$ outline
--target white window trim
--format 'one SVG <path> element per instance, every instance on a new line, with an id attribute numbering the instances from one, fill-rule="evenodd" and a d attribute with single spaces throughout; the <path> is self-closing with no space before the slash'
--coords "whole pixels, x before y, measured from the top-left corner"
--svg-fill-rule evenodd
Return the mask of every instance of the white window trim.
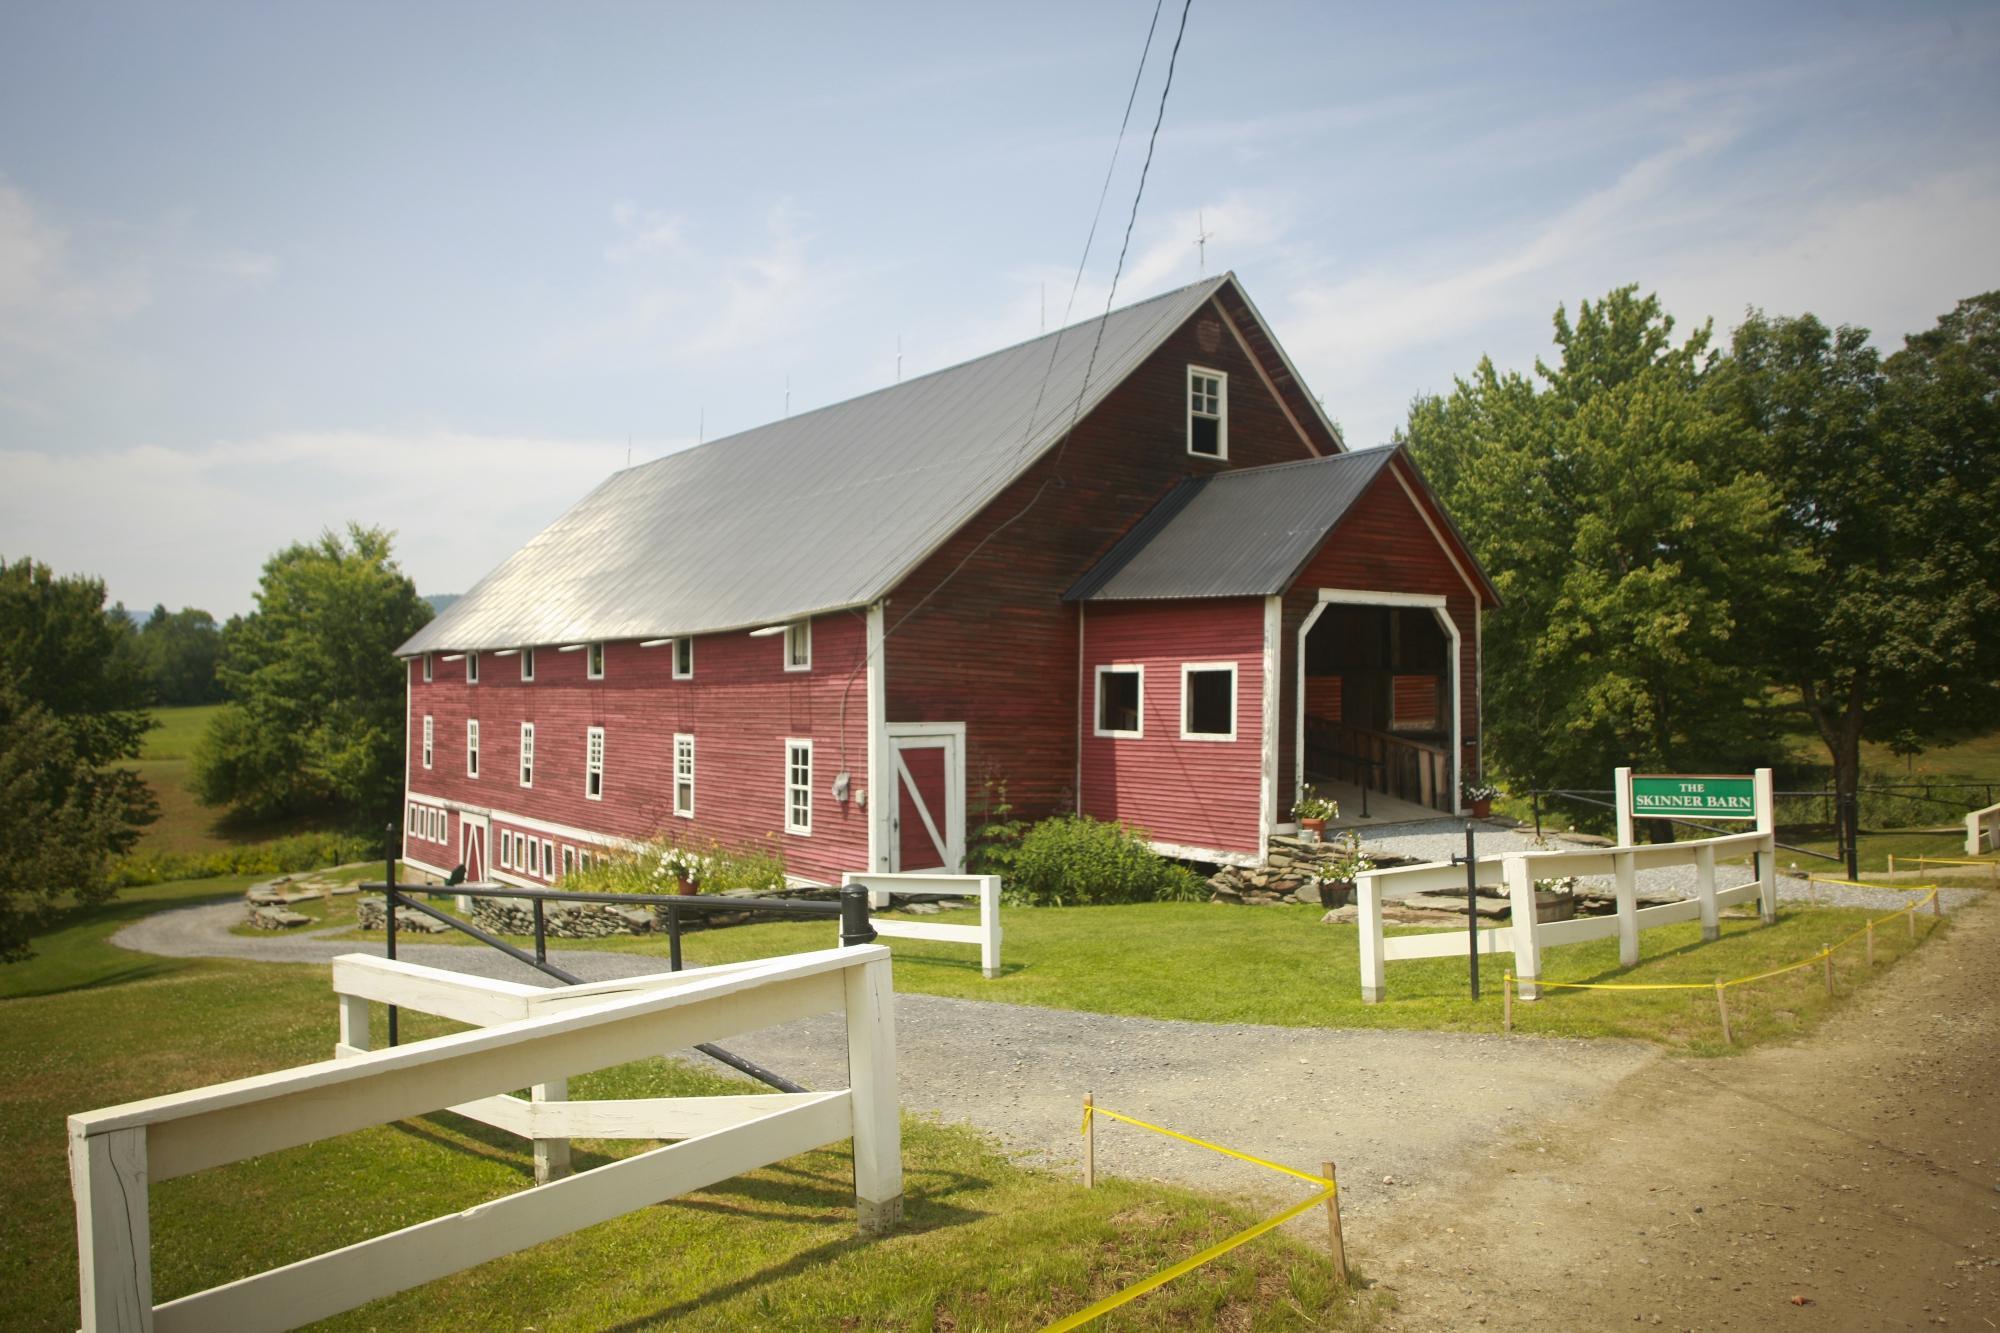
<path id="1" fill-rule="evenodd" d="M 424 683 L 431 683 L 434 677 L 433 654 L 425 651 L 422 655 L 422 679 Z"/>
<path id="2" fill-rule="evenodd" d="M 1239 697 L 1237 662 L 1184 662 L 1181 668 L 1180 735 L 1182 741 L 1231 742 L 1236 741 Z M 1230 678 L 1230 701 L 1231 729 L 1226 733 L 1193 732 L 1189 728 L 1189 677 L 1193 672 L 1228 671 Z"/>
<path id="3" fill-rule="evenodd" d="M 533 777 L 535 738 L 535 723 L 525 721 L 520 724 L 519 786 L 530 790 L 533 786 Z"/>
<path id="4" fill-rule="evenodd" d="M 1185 419 L 1185 441 L 1188 453 L 1194 457 L 1219 461 L 1227 460 L 1229 456 L 1228 439 L 1228 377 L 1226 372 L 1206 367 L 1190 364 L 1183 390 Z M 1214 378 L 1218 384 L 1217 440 L 1218 450 L 1215 454 L 1202 453 L 1193 449 L 1193 422 L 1195 418 L 1193 407 L 1192 380 L 1197 375 Z"/>
<path id="5" fill-rule="evenodd" d="M 434 745 L 434 717 L 428 714 L 423 717 L 422 767 L 427 770 L 433 769 Z"/>
<path id="6" fill-rule="evenodd" d="M 468 778 L 476 780 L 479 776 L 479 723 L 477 719 L 468 719 L 466 727 L 466 766 Z"/>
<path id="7" fill-rule="evenodd" d="M 479 683 L 480 676 L 479 658 L 480 654 L 476 651 L 468 651 L 465 656 L 466 684 L 475 685 Z"/>
<path id="8" fill-rule="evenodd" d="M 674 753 L 673 794 L 673 812 L 676 817 L 693 818 L 695 806 L 695 773 L 696 755 L 695 736 L 687 733 L 676 733 L 673 737 Z M 686 783 L 688 798 L 685 808 L 681 805 L 680 797 L 682 776 L 681 771 L 682 746 L 687 750 Z"/>
<path id="9" fill-rule="evenodd" d="M 586 669 L 586 678 L 590 680 L 601 680 L 605 678 L 607 651 L 604 642 L 594 642 L 586 645 L 585 651 Z"/>
<path id="10" fill-rule="evenodd" d="M 694 642 L 692 638 L 671 640 L 672 666 L 671 679 L 680 680 L 693 679 L 694 670 Z M 683 672 L 681 663 L 682 643 L 687 644 L 687 669 Z"/>
<path id="11" fill-rule="evenodd" d="M 533 647 L 524 647 L 519 651 L 520 667 L 520 678 L 525 684 L 535 681 L 535 651 Z"/>
<path id="12" fill-rule="evenodd" d="M 813 742 L 809 739 L 789 738 L 785 741 L 784 764 L 785 831 L 789 834 L 810 837 L 812 830 L 812 797 L 813 764 L 812 759 Z M 793 753 L 801 748 L 805 753 L 806 780 L 803 785 L 806 820 L 801 824 L 794 822 L 793 793 L 801 788 L 792 780 Z"/>
<path id="13" fill-rule="evenodd" d="M 542 869 L 539 873 L 543 878 L 553 880 L 555 873 L 555 853 L 553 841 L 547 839 L 541 839 L 542 853 Z"/>
<path id="14" fill-rule="evenodd" d="M 566 877 L 574 871 L 576 855 L 574 846 L 565 843 L 562 848 L 561 867 L 563 876 Z"/>
<path id="15" fill-rule="evenodd" d="M 781 638 L 784 663 L 784 670 L 788 672 L 809 672 L 811 668 L 811 634 L 812 624 L 810 619 L 788 623 L 786 632 Z M 794 632 L 803 634 L 805 651 L 803 663 L 793 662 L 792 641 Z"/>
<path id="16" fill-rule="evenodd" d="M 1123 663 L 1099 664 L 1095 669 L 1092 726 L 1094 736 L 1102 738 L 1125 739 L 1143 739 L 1144 715 L 1145 673 L 1143 664 Z M 1139 724 L 1136 730 L 1107 730 L 1102 727 L 1103 713 L 1104 677 L 1110 673 L 1135 673 L 1138 678 L 1137 719 Z"/>
<path id="17" fill-rule="evenodd" d="M 604 727 L 589 727 L 586 734 L 586 770 L 585 793 L 586 799 L 602 800 L 604 784 L 605 754 L 606 748 Z M 590 779 L 593 771 L 597 778 L 597 791 L 592 793 Z M 596 749 L 595 766 L 594 770 L 592 755 L 593 741 Z"/>

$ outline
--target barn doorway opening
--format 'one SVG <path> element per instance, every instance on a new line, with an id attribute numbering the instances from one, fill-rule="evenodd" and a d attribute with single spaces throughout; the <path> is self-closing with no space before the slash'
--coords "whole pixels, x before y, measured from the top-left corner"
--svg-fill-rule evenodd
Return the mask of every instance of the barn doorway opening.
<path id="1" fill-rule="evenodd" d="M 1450 814 L 1457 809 L 1457 697 L 1453 685 L 1458 670 L 1459 642 L 1442 600 L 1375 593 L 1384 601 L 1366 601 L 1370 594 L 1355 593 L 1350 600 L 1323 600 L 1308 616 L 1300 631 L 1299 784 L 1336 790 L 1363 788 L 1413 805 Z"/>

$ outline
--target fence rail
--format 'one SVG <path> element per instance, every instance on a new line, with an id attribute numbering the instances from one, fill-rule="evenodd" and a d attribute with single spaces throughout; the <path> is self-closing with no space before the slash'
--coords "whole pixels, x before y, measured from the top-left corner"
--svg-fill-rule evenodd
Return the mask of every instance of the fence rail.
<path id="1" fill-rule="evenodd" d="M 1968 857 L 1977 857 L 1986 852 L 2000 850 L 2000 804 L 1994 804 L 1969 812 L 1965 817 L 1965 827 L 1966 833 L 1965 852 Z"/>
<path id="2" fill-rule="evenodd" d="M 853 1137 L 857 1210 L 863 1231 L 884 1231 L 900 1216 L 902 1185 L 890 960 L 886 947 L 863 946 L 554 991 L 482 980 L 359 954 L 336 960 L 342 1021 L 340 1054 L 332 1060 L 69 1117 L 69 1152 L 78 1230 L 82 1327 L 87 1330 L 283 1329 L 304 1324 L 817 1147 Z M 156 1306 L 152 1294 L 148 1186 L 152 1183 L 444 1108 L 455 1108 L 517 1132 L 682 1138 L 677 1143 Z M 799 1096 L 509 1106 L 513 1088 L 561 1085 L 571 1076 L 828 1010 L 846 1015 L 850 1088 Z M 488 1027 L 381 1050 L 367 1050 L 366 1004 L 376 1001 L 420 1007 Z"/>
<path id="3" fill-rule="evenodd" d="M 869 922 L 877 936 L 975 944 L 980 948 L 982 974 L 989 980 L 1001 975 L 1000 876 L 905 873 L 844 874 L 842 888 L 857 886 L 867 890 L 869 907 L 877 909 L 889 908 L 892 898 L 977 897 L 981 921 L 975 926 L 912 922 L 872 917 Z"/>

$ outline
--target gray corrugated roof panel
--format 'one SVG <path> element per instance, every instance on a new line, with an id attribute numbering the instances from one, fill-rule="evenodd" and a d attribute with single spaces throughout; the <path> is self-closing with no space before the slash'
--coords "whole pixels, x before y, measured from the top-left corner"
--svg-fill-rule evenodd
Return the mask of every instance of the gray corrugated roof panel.
<path id="1" fill-rule="evenodd" d="M 1233 276 L 1226 274 L 1111 312 L 1086 386 L 1085 375 L 1100 321 L 1095 319 L 902 384 L 750 430 L 614 474 L 402 645 L 400 654 L 683 635 L 771 624 L 806 614 L 863 605 L 885 594 L 952 532 L 1000 493 Z"/>
<path id="2" fill-rule="evenodd" d="M 1204 476 L 1177 487 L 1064 595 L 1069 602 L 1265 596 L 1281 593 L 1398 450 L 1382 448 Z"/>

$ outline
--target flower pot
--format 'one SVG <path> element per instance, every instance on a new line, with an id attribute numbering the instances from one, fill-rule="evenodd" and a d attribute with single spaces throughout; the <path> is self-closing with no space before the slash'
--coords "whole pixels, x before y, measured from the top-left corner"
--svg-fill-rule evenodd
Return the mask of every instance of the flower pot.
<path id="1" fill-rule="evenodd" d="M 684 877 L 680 877 L 678 881 L 678 894 L 685 896 L 692 896 L 698 894 L 698 887 L 694 882 Z"/>
<path id="2" fill-rule="evenodd" d="M 1346 906 L 1352 899 L 1355 887 L 1354 881 L 1350 880 L 1328 881 L 1323 879 L 1318 885 L 1319 896 L 1322 907 L 1330 909 Z"/>
<path id="3" fill-rule="evenodd" d="M 1475 799 L 1471 804 L 1473 818 L 1486 819 L 1491 815 L 1491 802 L 1490 798 Z"/>
<path id="4" fill-rule="evenodd" d="M 1302 833 L 1309 832 L 1313 835 L 1308 841 L 1322 841 L 1326 824 L 1326 819 L 1313 819 L 1301 817 L 1298 822 Z"/>

